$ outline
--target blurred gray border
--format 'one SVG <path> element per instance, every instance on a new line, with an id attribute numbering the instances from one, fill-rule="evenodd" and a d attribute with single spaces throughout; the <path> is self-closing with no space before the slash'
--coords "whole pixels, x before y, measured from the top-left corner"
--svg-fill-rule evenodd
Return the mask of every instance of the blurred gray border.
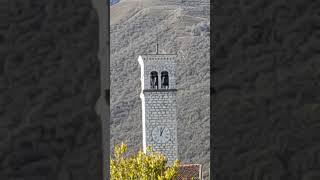
<path id="1" fill-rule="evenodd" d="M 110 175 L 109 170 L 109 157 L 110 151 L 109 147 L 110 141 L 110 130 L 109 126 L 110 116 L 110 70 L 109 72 L 110 66 L 110 33 L 109 35 L 110 30 L 109 25 L 110 27 L 110 21 L 109 0 L 104 1 L 102 0 L 92 0 L 93 7 L 96 9 L 98 15 L 99 23 L 99 44 L 98 57 L 100 64 L 100 83 L 101 81 L 100 88 L 101 86 L 100 92 L 100 96 L 96 104 L 96 111 L 101 120 L 102 128 L 102 148 L 103 158 L 102 165 L 103 180 L 108 180 Z"/>

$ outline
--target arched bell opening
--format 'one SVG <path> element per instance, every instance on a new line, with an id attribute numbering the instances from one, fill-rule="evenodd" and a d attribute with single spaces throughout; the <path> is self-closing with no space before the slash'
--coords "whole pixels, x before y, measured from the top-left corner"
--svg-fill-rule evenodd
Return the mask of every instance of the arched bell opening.
<path id="1" fill-rule="evenodd" d="M 168 89 L 169 87 L 169 76 L 167 71 L 163 71 L 162 73 L 161 71 L 161 88 L 164 89 Z"/>
<path id="2" fill-rule="evenodd" d="M 158 73 L 156 71 L 152 71 L 150 74 L 150 89 L 158 89 Z"/>

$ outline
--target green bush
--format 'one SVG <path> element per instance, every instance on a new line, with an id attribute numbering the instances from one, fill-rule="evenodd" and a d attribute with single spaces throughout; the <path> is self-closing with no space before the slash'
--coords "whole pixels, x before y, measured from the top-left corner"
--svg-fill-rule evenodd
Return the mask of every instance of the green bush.
<path id="1" fill-rule="evenodd" d="M 152 146 L 148 146 L 146 154 L 141 150 L 136 154 L 129 157 L 125 157 L 127 149 L 127 145 L 123 143 L 116 146 L 114 152 L 115 159 L 110 158 L 110 179 L 113 180 L 172 180 L 177 176 L 178 168 L 180 163 L 177 159 L 172 166 L 167 166 L 167 160 L 165 156 L 159 153 L 152 152 L 151 147 Z"/>

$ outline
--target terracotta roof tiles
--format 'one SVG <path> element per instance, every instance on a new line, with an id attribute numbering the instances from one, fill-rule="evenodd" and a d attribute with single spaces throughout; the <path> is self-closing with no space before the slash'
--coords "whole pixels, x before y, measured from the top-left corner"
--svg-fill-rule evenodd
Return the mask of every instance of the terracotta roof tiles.
<path id="1" fill-rule="evenodd" d="M 202 176 L 202 172 L 201 165 L 199 164 L 183 164 L 179 166 L 178 175 L 177 180 L 191 180 L 192 177 L 194 177 L 194 180 L 201 180 Z"/>

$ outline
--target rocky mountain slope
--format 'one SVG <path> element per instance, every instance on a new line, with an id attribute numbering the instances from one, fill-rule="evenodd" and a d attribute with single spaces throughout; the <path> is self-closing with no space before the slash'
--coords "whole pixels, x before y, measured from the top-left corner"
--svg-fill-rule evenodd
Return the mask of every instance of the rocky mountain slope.
<path id="1" fill-rule="evenodd" d="M 187 2 L 180 2 L 167 0 L 159 1 L 131 0 L 123 0 L 111 7 L 111 66 L 110 70 L 111 76 L 111 148 L 116 144 L 122 141 L 127 142 L 132 152 L 142 148 L 142 134 L 141 101 L 139 97 L 140 91 L 140 70 L 137 58 L 139 54 L 154 53 L 157 34 L 159 38 L 160 51 L 167 53 L 178 53 L 177 70 L 177 78 L 178 98 L 177 96 L 179 156 L 184 163 L 200 163 L 204 165 L 204 176 L 208 177 L 210 155 L 210 132 L 209 128 L 210 124 L 209 99 L 209 51 L 210 47 L 209 38 L 209 1 Z"/>
<path id="2" fill-rule="evenodd" d="M 119 2 L 119 0 L 109 0 L 111 6 L 112 5 L 113 5 Z"/>

